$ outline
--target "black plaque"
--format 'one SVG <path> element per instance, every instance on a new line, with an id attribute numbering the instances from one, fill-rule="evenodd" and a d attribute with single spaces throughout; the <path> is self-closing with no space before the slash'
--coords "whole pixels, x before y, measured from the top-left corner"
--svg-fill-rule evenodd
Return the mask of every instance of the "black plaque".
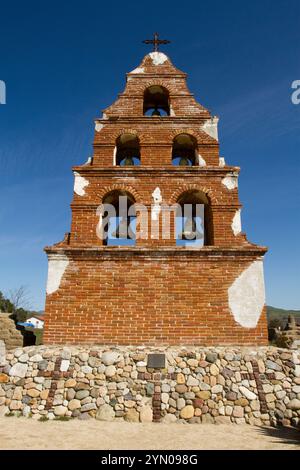
<path id="1" fill-rule="evenodd" d="M 164 369 L 165 367 L 165 354 L 155 353 L 151 354 L 149 354 L 147 360 L 147 366 L 148 368 L 159 369 Z"/>

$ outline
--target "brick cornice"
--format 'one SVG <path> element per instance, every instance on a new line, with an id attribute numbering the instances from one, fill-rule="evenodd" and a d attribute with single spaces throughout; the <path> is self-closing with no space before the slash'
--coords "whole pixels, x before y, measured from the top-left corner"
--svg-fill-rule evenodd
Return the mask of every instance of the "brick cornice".
<path id="1" fill-rule="evenodd" d="M 97 209 L 101 203 L 101 199 L 99 195 L 99 202 L 93 203 L 88 203 L 90 202 L 85 203 L 76 201 L 71 203 L 70 206 L 73 212 L 74 211 L 92 211 Z M 242 204 L 238 203 L 234 204 L 218 204 L 217 202 L 213 202 L 212 201 L 211 206 L 214 211 L 222 211 L 226 210 L 231 211 L 235 211 L 242 208 Z M 143 205 L 148 208 L 151 208 L 151 204 L 148 202 L 144 202 L 140 204 L 144 204 Z M 177 201 L 166 201 L 171 203 L 175 203 Z"/>
<path id="2" fill-rule="evenodd" d="M 220 261 L 225 257 L 231 257 L 235 258 L 240 257 L 259 257 L 264 255 L 267 251 L 267 247 L 260 246 L 248 243 L 246 246 L 227 247 L 215 246 L 206 246 L 199 249 L 190 249 L 175 247 L 162 248 L 128 247 L 78 247 L 67 246 L 63 247 L 47 246 L 43 250 L 48 254 L 63 254 L 75 258 L 86 258 L 90 259 L 109 258 L 123 258 L 132 257 L 154 259 L 162 259 L 171 258 L 180 262 L 186 258 L 214 258 Z"/>
<path id="3" fill-rule="evenodd" d="M 96 167 L 92 165 L 84 165 L 82 166 L 76 166 L 72 167 L 72 170 L 88 177 L 107 176 L 118 176 L 121 178 L 129 176 L 129 177 L 136 176 L 167 176 L 165 177 L 174 176 L 178 177 L 199 176 L 223 177 L 228 173 L 233 171 L 237 173 L 240 173 L 240 168 L 235 166 L 215 167 L 204 167 L 196 166 L 185 168 L 172 166 L 159 168 L 142 166 L 130 167 L 110 166 L 112 167 Z"/>
<path id="4" fill-rule="evenodd" d="M 144 78 L 152 78 L 156 80 L 160 79 L 161 78 L 179 78 L 183 79 L 187 78 L 188 74 L 184 72 L 179 72 L 177 71 L 172 73 L 171 71 L 170 73 L 164 72 L 160 72 L 159 75 L 157 73 L 153 73 L 145 72 L 141 73 L 129 72 L 125 74 L 127 75 L 125 76 L 135 78 L 133 77 L 138 77 L 139 79 Z"/>
<path id="5" fill-rule="evenodd" d="M 133 123 L 141 123 L 149 125 L 150 124 L 158 125 L 167 124 L 173 128 L 173 124 L 190 123 L 199 124 L 199 123 L 207 121 L 209 118 L 205 111 L 200 110 L 199 115 L 186 117 L 186 116 L 160 116 L 155 117 L 145 116 L 117 116 L 111 115 L 109 119 L 94 118 L 94 122 L 100 123 L 104 125 L 112 125 L 118 123 L 126 123 L 124 124 Z"/>
<path id="6" fill-rule="evenodd" d="M 159 148 L 159 149 L 163 147 L 168 148 L 169 148 L 171 151 L 173 142 L 159 141 L 153 142 L 149 140 L 150 141 L 146 141 L 144 140 L 140 142 L 140 149 L 148 147 L 155 148 Z M 114 149 L 115 147 L 115 142 L 110 143 L 104 142 L 95 142 L 92 146 L 96 149 L 110 148 Z M 198 143 L 198 147 L 205 148 L 213 147 L 218 147 L 218 143 L 210 142 L 201 142 L 201 141 Z M 97 154 L 93 157 L 97 157 L 101 156 Z M 137 136 L 141 138 L 141 134 Z"/>

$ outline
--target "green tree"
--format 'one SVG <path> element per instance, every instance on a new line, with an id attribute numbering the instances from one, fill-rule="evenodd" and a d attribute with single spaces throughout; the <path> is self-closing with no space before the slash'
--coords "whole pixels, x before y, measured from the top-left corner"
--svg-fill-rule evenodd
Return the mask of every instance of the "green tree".
<path id="1" fill-rule="evenodd" d="M 0 290 L 0 312 L 11 313 L 11 318 L 16 322 L 24 322 L 31 314 L 30 310 L 28 309 L 29 305 L 29 297 L 28 290 L 25 285 L 20 287 L 9 291 L 8 299 Z"/>
<path id="2" fill-rule="evenodd" d="M 4 297 L 3 293 L 0 290 L 0 312 L 12 313 L 14 310 L 14 306 L 10 300 Z"/>

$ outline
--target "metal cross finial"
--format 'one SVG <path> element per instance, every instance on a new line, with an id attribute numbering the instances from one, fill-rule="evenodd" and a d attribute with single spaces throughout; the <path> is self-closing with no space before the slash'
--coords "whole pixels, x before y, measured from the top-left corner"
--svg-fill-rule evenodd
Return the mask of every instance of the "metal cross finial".
<path id="1" fill-rule="evenodd" d="M 143 41 L 142 42 L 146 44 L 153 44 L 153 49 L 155 52 L 159 50 L 159 45 L 162 44 L 167 44 L 171 42 L 168 40 L 163 40 L 159 39 L 159 36 L 157 32 L 154 33 L 154 37 L 152 40 L 148 39 Z"/>

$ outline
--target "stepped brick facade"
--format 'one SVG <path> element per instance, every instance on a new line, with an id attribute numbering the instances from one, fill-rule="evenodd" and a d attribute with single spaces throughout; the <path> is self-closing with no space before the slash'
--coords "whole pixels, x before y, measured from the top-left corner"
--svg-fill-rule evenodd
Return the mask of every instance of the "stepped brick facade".
<path id="1" fill-rule="evenodd" d="M 143 344 L 151 345 L 186 344 L 204 345 L 233 344 L 267 344 L 263 267 L 263 257 L 267 249 L 250 243 L 241 229 L 241 206 L 238 196 L 238 167 L 228 166 L 220 156 L 217 129 L 218 119 L 194 99 L 186 85 L 186 74 L 175 68 L 168 57 L 160 52 L 153 52 L 145 56 L 139 67 L 127 74 L 125 90 L 95 123 L 94 153 L 87 163 L 73 168 L 75 177 L 71 232 L 67 233 L 63 241 L 45 249 L 49 259 L 44 339 L 45 343 Z M 103 204 L 117 194 L 125 196 L 134 204 L 146 206 L 148 227 L 156 227 L 156 235 L 138 237 L 133 245 L 111 245 L 98 237 L 104 225 L 101 216 Z M 203 246 L 178 246 L 175 223 L 171 221 L 170 237 L 165 236 L 162 220 L 167 207 L 181 202 L 185 196 L 194 197 L 203 204 L 205 233 Z M 140 165 L 120 163 L 120 156 L 129 155 L 131 149 L 140 160 Z M 176 165 L 172 156 L 183 155 L 185 150 L 192 159 Z"/>

